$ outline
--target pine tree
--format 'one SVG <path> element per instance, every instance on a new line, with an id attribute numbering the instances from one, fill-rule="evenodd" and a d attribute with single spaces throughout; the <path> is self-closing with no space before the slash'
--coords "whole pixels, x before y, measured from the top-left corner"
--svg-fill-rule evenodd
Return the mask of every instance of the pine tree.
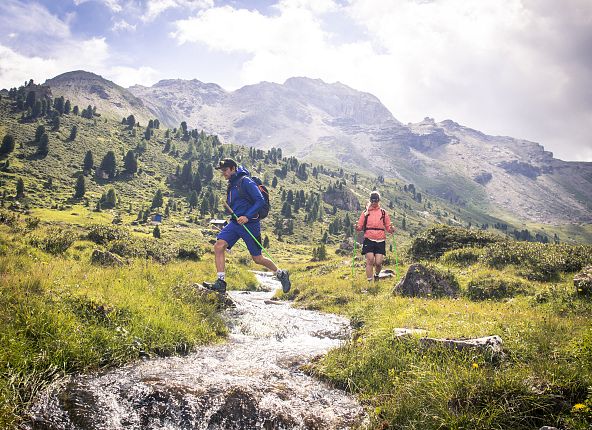
<path id="1" fill-rule="evenodd" d="M 17 180 L 16 185 L 16 196 L 17 198 L 21 198 L 24 197 L 24 183 L 23 179 L 19 177 Z"/>
<path id="2" fill-rule="evenodd" d="M 84 175 L 80 175 L 77 180 L 75 188 L 75 191 L 74 198 L 81 198 L 85 195 L 86 189 L 85 179 Z"/>
<path id="3" fill-rule="evenodd" d="M 59 131 L 60 125 L 60 119 L 59 115 L 55 115 L 52 119 L 52 123 L 51 121 L 52 127 L 52 131 Z"/>
<path id="4" fill-rule="evenodd" d="M 275 176 L 274 175 L 272 182 L 272 187 L 275 188 L 277 187 L 278 183 L 277 177 Z"/>
<path id="5" fill-rule="evenodd" d="M 152 203 L 151 208 L 158 208 L 162 207 L 163 203 L 163 198 L 162 191 L 159 189 L 158 189 L 155 194 L 152 200 Z"/>
<path id="6" fill-rule="evenodd" d="M 48 154 L 49 148 L 49 139 L 48 135 L 45 133 L 41 136 L 37 150 L 37 154 L 44 156 Z"/>
<path id="7" fill-rule="evenodd" d="M 90 172 L 91 170 L 94 166 L 94 161 L 92 151 L 88 150 L 85 155 L 84 161 L 83 164 L 83 170 L 86 172 Z"/>
<path id="8" fill-rule="evenodd" d="M 126 155 L 124 159 L 124 167 L 127 172 L 133 174 L 137 172 L 138 170 L 138 164 L 137 159 L 135 153 L 131 150 L 129 150 Z"/>
<path id="9" fill-rule="evenodd" d="M 127 117 L 127 124 L 130 129 L 131 129 L 135 126 L 136 122 L 134 115 L 132 114 Z"/>
<path id="10" fill-rule="evenodd" d="M 74 141 L 76 139 L 77 133 L 77 126 L 75 125 L 73 125 L 71 129 L 70 135 L 69 138 L 70 141 Z"/>
<path id="11" fill-rule="evenodd" d="M 35 142 L 38 143 L 42 135 L 45 134 L 46 130 L 44 126 L 43 125 L 39 125 L 36 130 L 35 135 Z"/>
<path id="12" fill-rule="evenodd" d="M 3 137 L 2 143 L 0 147 L 0 154 L 7 154 L 13 151 L 15 147 L 15 140 L 13 136 L 9 134 L 8 134 Z"/>
<path id="13" fill-rule="evenodd" d="M 117 167 L 115 154 L 113 151 L 109 151 L 104 157 L 99 168 L 104 171 L 108 174 L 109 179 L 113 179 L 116 174 L 116 167 Z"/>
<path id="14" fill-rule="evenodd" d="M 202 189 L 202 186 L 201 181 L 199 177 L 200 176 L 196 174 L 193 178 L 192 188 L 196 193 L 200 193 Z"/>
<path id="15" fill-rule="evenodd" d="M 160 225 L 156 225 L 153 231 L 153 237 L 158 239 L 161 238 L 161 232 L 159 226 Z"/>
<path id="16" fill-rule="evenodd" d="M 269 249 L 269 243 L 270 245 L 269 239 L 267 235 L 265 235 L 263 239 L 263 244 L 262 242 L 263 247 L 267 249 L 268 247 Z"/>
<path id="17" fill-rule="evenodd" d="M 196 191 L 192 191 L 188 199 L 188 202 L 190 209 L 193 209 L 197 207 L 198 201 L 198 195 Z"/>
<path id="18" fill-rule="evenodd" d="M 66 100 L 64 106 L 64 114 L 69 114 L 71 109 L 71 104 L 70 100 Z"/>

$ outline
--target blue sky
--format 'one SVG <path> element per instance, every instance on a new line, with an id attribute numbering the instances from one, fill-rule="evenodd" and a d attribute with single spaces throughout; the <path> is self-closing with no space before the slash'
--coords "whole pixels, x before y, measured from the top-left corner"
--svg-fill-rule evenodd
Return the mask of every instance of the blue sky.
<path id="1" fill-rule="evenodd" d="M 16 87 L 32 77 L 37 83 L 67 71 L 81 69 L 94 72 L 125 87 L 137 84 L 150 86 L 161 79 L 182 78 L 216 83 L 229 90 L 264 81 L 282 83 L 291 76 L 306 76 L 344 84 L 376 95 L 400 122 L 417 122 L 428 116 L 438 121 L 450 119 L 488 134 L 510 136 L 539 142 L 561 159 L 592 162 L 592 0 L 330 0 L 0 0 L 0 88 Z"/>

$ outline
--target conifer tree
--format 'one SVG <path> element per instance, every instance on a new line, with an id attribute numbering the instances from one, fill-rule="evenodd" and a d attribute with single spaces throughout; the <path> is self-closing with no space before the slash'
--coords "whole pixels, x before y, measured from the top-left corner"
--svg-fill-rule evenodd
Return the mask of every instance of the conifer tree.
<path id="1" fill-rule="evenodd" d="M 160 225 L 156 225 L 153 230 L 153 237 L 159 239 L 161 236 L 161 232 L 159 226 Z"/>
<path id="2" fill-rule="evenodd" d="M 104 171 L 108 174 L 109 179 L 113 179 L 116 174 L 116 167 L 117 167 L 115 154 L 113 151 L 109 151 L 104 157 L 99 168 Z"/>
<path id="3" fill-rule="evenodd" d="M 92 151 L 88 150 L 85 155 L 84 161 L 83 164 L 83 170 L 86 172 L 90 172 L 91 170 L 94 166 L 94 161 Z"/>
<path id="4" fill-rule="evenodd" d="M 80 175 L 77 179 L 75 190 L 74 198 L 82 198 L 85 194 L 86 190 L 86 186 L 85 179 L 84 175 Z"/>
<path id="5" fill-rule="evenodd" d="M 15 147 L 15 140 L 13 136 L 9 134 L 8 134 L 3 137 L 2 143 L 0 147 L 0 154 L 7 154 L 13 151 Z"/>
<path id="6" fill-rule="evenodd" d="M 70 141 L 74 141 L 76 139 L 77 133 L 77 125 L 73 125 L 71 129 L 70 135 L 69 138 Z"/>
<path id="7" fill-rule="evenodd" d="M 202 189 L 202 186 L 201 181 L 199 177 L 200 176 L 196 174 L 193 178 L 192 188 L 195 192 L 200 193 Z"/>
<path id="8" fill-rule="evenodd" d="M 79 108 L 76 104 L 73 109 L 73 114 L 75 115 L 79 115 Z"/>
<path id="9" fill-rule="evenodd" d="M 24 183 L 23 179 L 19 177 L 17 180 L 16 185 L 16 196 L 17 198 L 21 198 L 24 197 Z"/>
<path id="10" fill-rule="evenodd" d="M 188 199 L 188 202 L 190 209 L 193 209 L 197 207 L 198 201 L 198 195 L 196 191 L 192 191 Z"/>
<path id="11" fill-rule="evenodd" d="M 58 131 L 60 127 L 60 119 L 59 115 L 54 115 L 54 116 L 51 123 L 52 125 L 52 130 L 54 131 Z"/>
<path id="12" fill-rule="evenodd" d="M 36 130 L 35 137 L 35 142 L 38 143 L 41 137 L 46 131 L 44 126 L 43 125 L 39 125 Z"/>
<path id="13" fill-rule="evenodd" d="M 124 159 L 124 167 L 126 171 L 133 174 L 137 172 L 138 168 L 138 164 L 137 159 L 135 153 L 131 150 L 129 150 L 126 155 Z"/>
<path id="14" fill-rule="evenodd" d="M 41 137 L 39 141 L 39 144 L 37 150 L 37 154 L 44 156 L 48 154 L 49 148 L 49 138 L 48 136 L 45 132 Z"/>
<path id="15" fill-rule="evenodd" d="M 152 200 L 152 203 L 151 208 L 158 208 L 162 207 L 163 203 L 163 198 L 162 191 L 159 189 L 158 189 L 155 194 Z"/>

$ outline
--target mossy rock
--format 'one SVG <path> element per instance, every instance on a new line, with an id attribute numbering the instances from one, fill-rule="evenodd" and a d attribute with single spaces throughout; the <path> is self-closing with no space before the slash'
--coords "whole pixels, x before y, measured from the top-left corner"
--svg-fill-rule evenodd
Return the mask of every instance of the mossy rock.
<path id="1" fill-rule="evenodd" d="M 584 296 L 592 297 L 592 266 L 588 266 L 579 273 L 574 276 L 574 286 L 576 290 L 576 294 Z"/>
<path id="2" fill-rule="evenodd" d="M 452 273 L 442 271 L 432 267 L 428 267 L 421 264 L 412 264 L 402 279 L 393 289 L 393 294 L 398 294 L 410 297 L 458 297 L 460 289 L 459 285 Z"/>

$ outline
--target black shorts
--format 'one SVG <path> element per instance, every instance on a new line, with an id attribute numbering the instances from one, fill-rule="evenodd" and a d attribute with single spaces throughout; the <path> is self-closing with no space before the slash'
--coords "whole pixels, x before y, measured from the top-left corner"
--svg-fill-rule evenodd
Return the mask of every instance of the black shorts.
<path id="1" fill-rule="evenodd" d="M 365 237 L 363 244 L 361 254 L 364 255 L 367 253 L 379 254 L 386 255 L 386 241 L 377 242 L 369 239 Z"/>

